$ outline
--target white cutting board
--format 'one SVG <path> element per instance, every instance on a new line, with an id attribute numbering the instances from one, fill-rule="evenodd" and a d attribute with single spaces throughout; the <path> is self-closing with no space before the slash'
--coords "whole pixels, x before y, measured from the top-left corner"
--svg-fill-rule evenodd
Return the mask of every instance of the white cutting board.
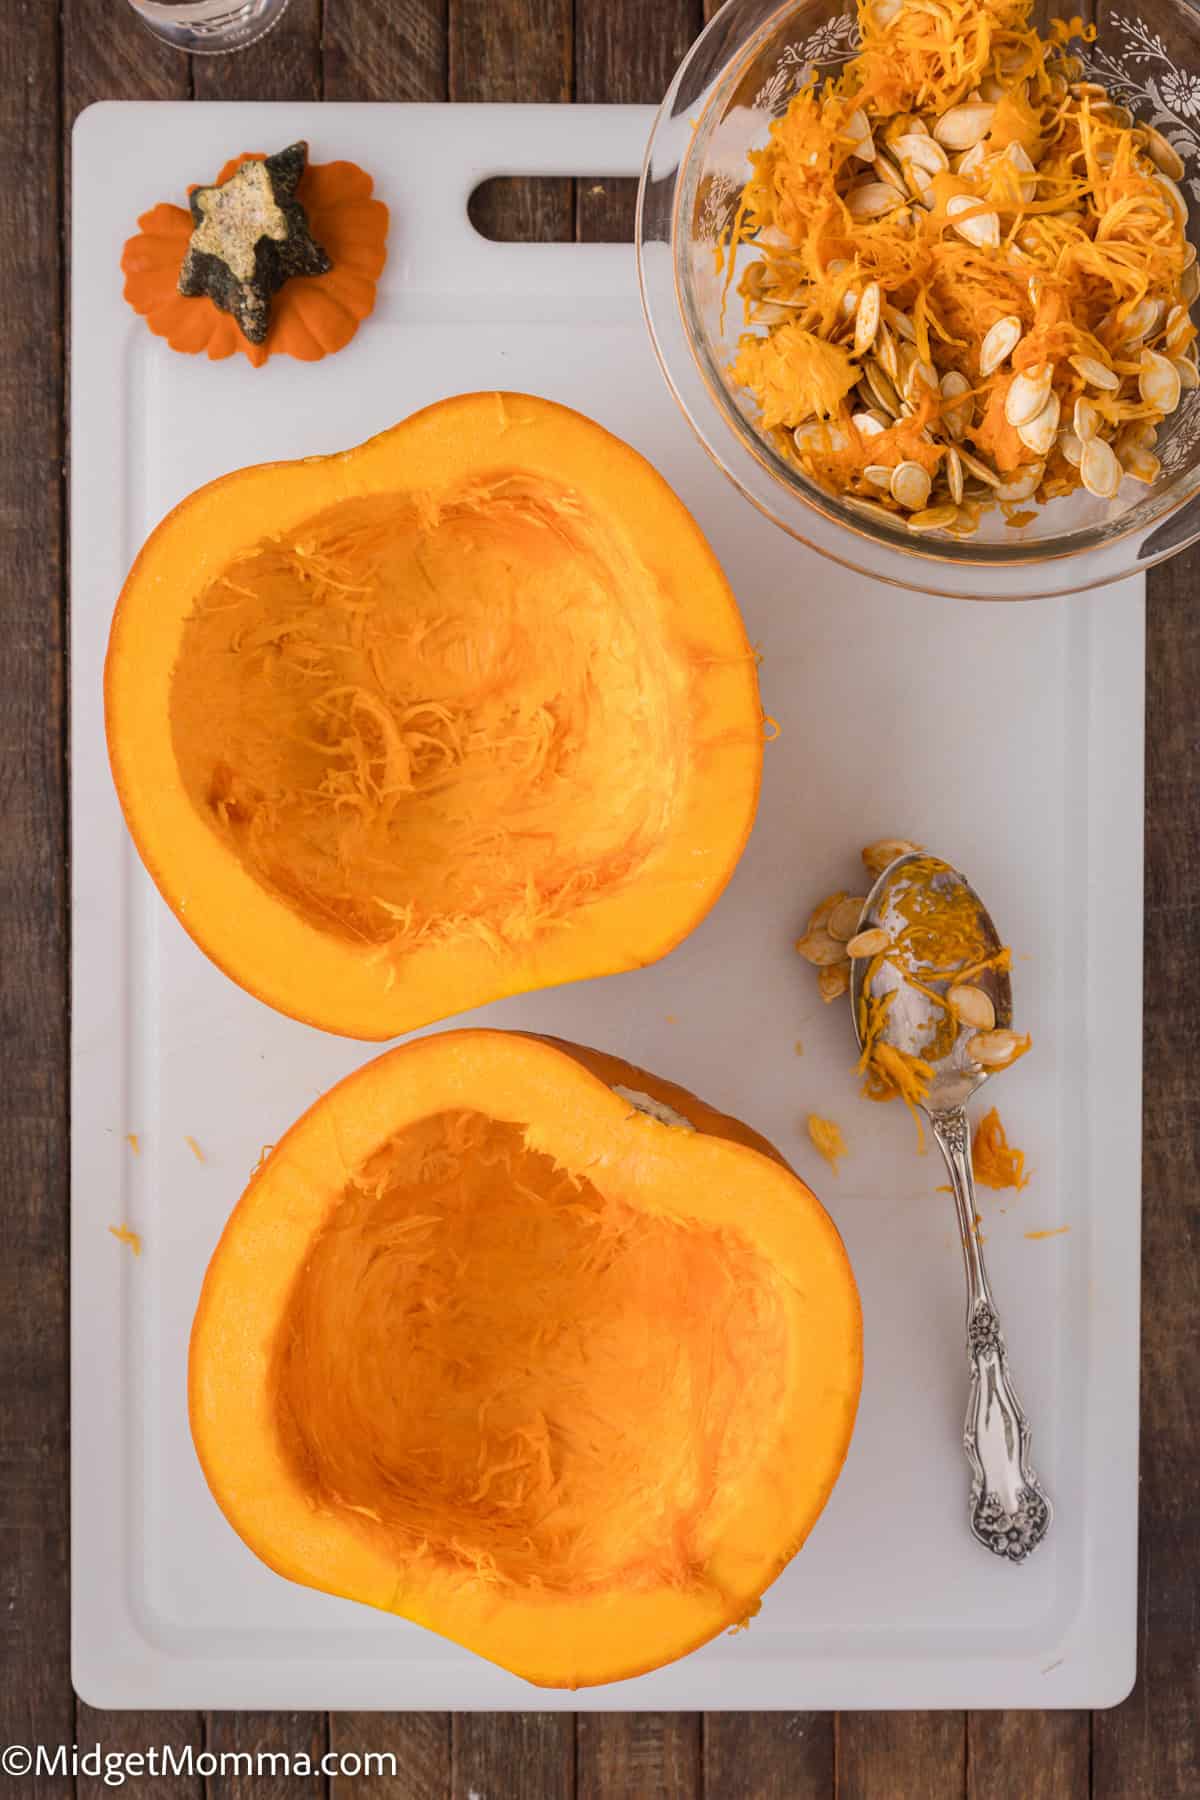
<path id="1" fill-rule="evenodd" d="M 667 394 L 646 342 L 629 247 L 492 245 L 474 235 L 464 205 L 476 182 L 499 171 L 607 176 L 636 173 L 651 115 L 643 108 L 107 104 L 86 111 L 75 130 L 72 470 L 73 1085 L 73 1589 L 75 1685 L 95 1705 L 188 1708 L 648 1708 L 1090 1706 L 1116 1702 L 1133 1681 L 1135 1620 L 1143 639 L 1142 584 L 1022 607 L 945 602 L 874 586 L 808 552 L 762 519 L 707 461 Z M 654 1674 L 582 1695 L 542 1693 L 414 1625 L 281 1581 L 243 1547 L 207 1495 L 184 1416 L 187 1333 L 206 1261 L 260 1151 L 322 1090 L 373 1052 L 276 1016 L 209 966 L 156 896 L 126 837 L 107 774 L 100 671 L 113 598 L 145 533 L 188 490 L 238 464 L 349 447 L 443 394 L 490 386 L 526 389 L 578 406 L 632 442 L 664 472 L 712 537 L 763 654 L 763 695 L 783 734 L 769 751 L 758 827 L 727 895 L 690 940 L 656 968 L 497 1004 L 466 1020 L 555 1032 L 634 1058 L 743 1117 L 777 1143 L 826 1200 L 845 1238 L 863 1295 L 867 1361 L 859 1424 L 844 1475 L 807 1548 L 770 1592 L 753 1627 Z M 939 1163 L 917 1157 L 907 1116 L 857 1099 L 846 1012 L 823 1008 L 791 944 L 812 900 L 856 881 L 857 846 L 894 832 L 916 836 L 968 869 L 1016 948 L 1015 999 L 1036 1051 L 992 1089 L 1035 1172 L 1025 1194 L 982 1198 L 988 1254 L 1041 1472 L 1058 1505 L 1052 1537 L 1023 1569 L 997 1562 L 968 1536 L 961 1430 L 965 1393 L 961 1259 Z M 304 135 L 317 161 L 350 156 L 372 171 L 393 218 L 379 307 L 347 351 L 316 366 L 213 364 L 168 352 L 121 302 L 117 258 L 138 213 L 243 148 L 275 149 Z M 810 1109 L 840 1120 L 852 1152 L 835 1180 L 802 1134 Z M 124 1221 L 143 1234 L 140 1261 L 107 1232 Z"/>

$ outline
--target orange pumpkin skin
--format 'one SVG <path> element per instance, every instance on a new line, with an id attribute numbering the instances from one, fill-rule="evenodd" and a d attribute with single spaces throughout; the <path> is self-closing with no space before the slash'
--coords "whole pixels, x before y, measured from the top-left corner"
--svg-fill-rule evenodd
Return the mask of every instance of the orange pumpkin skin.
<path id="1" fill-rule="evenodd" d="M 129 575 L 114 615 L 104 678 L 111 769 L 132 837 L 162 895 L 200 947 L 239 984 L 288 1015 L 348 1036 L 383 1040 L 509 994 L 643 966 L 675 947 L 718 899 L 753 825 L 761 772 L 762 720 L 754 659 L 731 590 L 694 520 L 638 453 L 578 413 L 529 395 L 475 394 L 439 402 L 349 453 L 240 470 L 189 496 L 151 535 Z M 365 625 L 359 565 L 338 564 L 318 606 L 305 571 L 360 539 L 384 570 Z M 324 667 L 315 702 L 309 672 Z"/>
<path id="2" fill-rule="evenodd" d="M 139 218 L 139 233 L 126 242 L 121 259 L 125 299 L 174 350 L 188 354 L 206 352 L 210 360 L 220 360 L 240 351 L 254 367 L 261 367 L 273 353 L 287 354 L 303 361 L 316 361 L 345 347 L 374 306 L 376 282 L 386 261 L 388 208 L 372 196 L 373 179 L 356 165 L 345 161 L 307 167 L 296 192 L 306 210 L 313 235 L 334 264 L 325 275 L 293 278 L 274 296 L 267 336 L 261 345 L 249 342 L 233 318 L 204 296 L 183 296 L 178 291 L 178 276 L 194 224 L 188 209 L 161 202 Z M 247 153 L 229 160 L 215 179 L 221 184 L 246 160 L 262 160 L 262 153 Z"/>
<path id="3" fill-rule="evenodd" d="M 193 1326 L 189 1367 L 190 1430 L 213 1497 L 246 1544 L 281 1576 L 418 1622 L 537 1685 L 573 1688 L 624 1680 L 672 1661 L 757 1612 L 762 1594 L 804 1542 L 835 1484 L 851 1438 L 861 1380 L 861 1321 L 856 1286 L 837 1231 L 813 1195 L 763 1139 L 678 1088 L 614 1058 L 569 1044 L 502 1032 L 462 1031 L 421 1038 L 384 1054 L 330 1091 L 289 1131 L 252 1179 L 212 1256 Z"/>

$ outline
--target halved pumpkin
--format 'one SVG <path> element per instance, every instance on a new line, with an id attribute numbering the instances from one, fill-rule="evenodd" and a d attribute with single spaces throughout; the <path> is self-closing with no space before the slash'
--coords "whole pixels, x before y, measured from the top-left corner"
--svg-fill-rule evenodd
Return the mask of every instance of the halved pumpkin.
<path id="1" fill-rule="evenodd" d="M 861 1322 L 855 1282 L 837 1231 L 817 1200 L 764 1139 L 681 1090 L 612 1057 L 554 1040 L 473 1029 L 422 1038 L 388 1052 L 328 1092 L 276 1146 L 235 1209 L 209 1266 L 191 1336 L 190 1413 L 193 1439 L 214 1498 L 250 1548 L 282 1576 L 416 1620 L 538 1685 L 574 1687 L 621 1680 L 675 1659 L 756 1612 L 762 1594 L 804 1542 L 832 1490 L 850 1441 L 861 1379 Z"/>
<path id="2" fill-rule="evenodd" d="M 444 400 L 346 454 L 240 470 L 190 495 L 150 536 L 116 606 L 106 667 L 106 718 L 111 764 L 130 832 L 162 895 L 200 946 L 235 980 L 283 1012 L 352 1037 L 387 1038 L 503 995 L 647 964 L 671 949 L 709 910 L 730 876 L 754 820 L 763 738 L 754 661 L 731 590 L 694 520 L 656 472 L 633 450 L 578 413 L 530 396 L 489 393 Z"/>

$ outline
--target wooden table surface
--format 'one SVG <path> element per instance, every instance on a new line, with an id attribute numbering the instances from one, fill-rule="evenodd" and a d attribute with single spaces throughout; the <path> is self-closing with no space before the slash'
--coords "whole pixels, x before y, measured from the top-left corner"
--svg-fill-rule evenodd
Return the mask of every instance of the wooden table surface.
<path id="1" fill-rule="evenodd" d="M 136 1749 L 165 1741 L 198 1749 L 393 1750 L 398 1779 L 235 1777 L 206 1784 L 218 1795 L 385 1794 L 411 1800 L 634 1800 L 634 1796 L 872 1800 L 1163 1800 L 1200 1794 L 1197 1585 L 1200 1515 L 1197 1322 L 1197 1193 L 1200 1186 L 1200 957 L 1196 961 L 1200 856 L 1200 554 L 1185 555 L 1151 573 L 1149 614 L 1141 1556 L 1138 1685 L 1123 1706 L 1104 1712 L 477 1715 L 99 1714 L 76 1700 L 69 1680 L 67 1227 L 68 951 L 65 738 L 67 351 L 63 310 L 70 126 L 94 99 L 230 99 L 656 101 L 704 17 L 698 0 L 293 0 L 281 27 L 257 49 L 191 63 L 145 35 L 121 0 L 5 0 L 0 9 L 0 796 L 0 1237 L 0 1741 Z M 477 203 L 477 223 L 499 236 L 627 238 L 632 216 L 628 184 L 558 181 L 523 190 L 501 184 Z M 96 1796 L 111 1790 L 84 1774 L 14 1783 L 32 1794 Z M 200 1795 L 205 1779 L 156 1778 L 142 1790 L 164 1800 Z"/>

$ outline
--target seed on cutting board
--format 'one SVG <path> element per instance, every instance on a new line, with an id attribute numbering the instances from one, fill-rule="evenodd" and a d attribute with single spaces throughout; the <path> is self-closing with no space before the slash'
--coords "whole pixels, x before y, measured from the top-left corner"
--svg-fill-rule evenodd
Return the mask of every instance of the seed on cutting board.
<path id="1" fill-rule="evenodd" d="M 941 530 L 956 521 L 958 509 L 954 502 L 945 502 L 920 510 L 909 515 L 905 521 L 908 530 L 917 534 Z"/>
<path id="2" fill-rule="evenodd" d="M 852 218 L 859 221 L 886 216 L 902 203 L 902 196 L 889 184 L 877 180 L 861 184 L 850 189 L 845 198 L 845 203 Z"/>
<path id="3" fill-rule="evenodd" d="M 918 511 L 926 505 L 931 489 L 931 478 L 923 466 L 915 461 L 905 460 L 898 464 L 893 472 L 890 485 L 891 494 L 898 504 L 911 511 Z"/>
<path id="4" fill-rule="evenodd" d="M 847 944 L 857 931 L 866 897 L 848 896 L 839 901 L 830 914 L 825 924 L 829 935 Z"/>
<path id="5" fill-rule="evenodd" d="M 1084 487 L 1097 498 L 1108 499 L 1114 498 L 1119 488 L 1122 475 L 1121 466 L 1112 448 L 1107 441 L 1101 438 L 1093 438 L 1084 442 L 1080 465 L 1080 474 Z"/>
<path id="6" fill-rule="evenodd" d="M 879 839 L 863 848 L 861 856 L 864 865 L 869 873 L 876 878 L 881 875 L 889 865 L 900 857 L 918 852 L 919 846 L 907 840 L 891 839 Z"/>
<path id="7" fill-rule="evenodd" d="M 837 963 L 820 969 L 817 978 L 818 993 L 822 1001 L 828 1005 L 849 992 L 851 969 L 850 960 L 847 958 Z"/>
<path id="8" fill-rule="evenodd" d="M 968 242 L 979 248 L 999 249 L 1000 229 L 999 215 L 994 210 L 982 208 L 980 201 L 971 195 L 955 194 L 947 202 L 946 213 L 956 231 Z"/>
<path id="9" fill-rule="evenodd" d="M 1011 314 L 999 318 L 987 331 L 981 343 L 979 359 L 980 374 L 985 377 L 993 373 L 1009 356 L 1016 347 L 1023 334 L 1021 318 Z"/>
<path id="10" fill-rule="evenodd" d="M 856 311 L 853 353 L 857 359 L 863 357 L 874 343 L 880 321 L 881 290 L 878 282 L 871 281 L 864 288 Z"/>
<path id="11" fill-rule="evenodd" d="M 1025 446 L 1039 456 L 1047 455 L 1057 436 L 1061 407 L 1059 396 L 1051 390 L 1041 411 L 1034 418 L 1018 426 L 1018 436 Z"/>
<path id="12" fill-rule="evenodd" d="M 1052 365 L 1045 364 L 1031 372 L 1022 371 L 1013 377 L 1005 397 L 1005 417 L 1008 424 L 1018 429 L 1036 417 L 1043 410 L 1051 391 L 1054 371 Z"/>
<path id="13" fill-rule="evenodd" d="M 952 151 L 966 151 L 982 141 L 990 132 L 996 113 L 995 103 L 984 102 L 962 104 L 951 108 L 940 117 L 933 126 L 933 137 L 946 149 Z"/>
<path id="14" fill-rule="evenodd" d="M 970 1039 L 966 1047 L 967 1054 L 982 1067 L 1000 1067 L 1011 1061 L 1021 1042 L 1016 1033 L 1006 1029 L 982 1031 Z"/>
<path id="15" fill-rule="evenodd" d="M 947 999 L 956 1016 L 962 1023 L 979 1031 L 991 1033 L 995 1025 L 995 1009 L 991 998 L 980 988 L 967 984 L 957 984 L 948 989 Z"/>
<path id="16" fill-rule="evenodd" d="M 1147 405 L 1164 414 L 1170 414 L 1178 407 L 1182 390 L 1180 376 L 1169 358 L 1150 350 L 1143 350 L 1138 383 L 1141 398 Z"/>
<path id="17" fill-rule="evenodd" d="M 1070 364 L 1086 383 L 1103 391 L 1114 392 L 1118 390 L 1121 384 L 1121 379 L 1116 372 L 1093 357 L 1085 354 L 1076 354 L 1067 358 Z"/>
<path id="18" fill-rule="evenodd" d="M 1078 468 L 1082 459 L 1083 447 L 1083 442 L 1074 432 L 1064 431 L 1059 434 L 1058 447 L 1067 462 L 1072 466 Z"/>
<path id="19" fill-rule="evenodd" d="M 1143 126 L 1139 128 L 1144 140 L 1147 152 L 1158 168 L 1163 174 L 1177 182 L 1183 178 L 1185 173 L 1185 165 L 1181 156 L 1161 133 L 1152 126 Z"/>
<path id="20" fill-rule="evenodd" d="M 805 933 L 796 943 L 795 947 L 800 956 L 816 967 L 829 967 L 847 956 L 847 946 L 831 936 L 827 929 L 819 927 Z"/>
<path id="21" fill-rule="evenodd" d="M 881 954 L 889 948 L 891 941 L 888 933 L 881 928 L 875 927 L 860 932 L 845 945 L 846 954 L 853 960 L 869 959 Z"/>

